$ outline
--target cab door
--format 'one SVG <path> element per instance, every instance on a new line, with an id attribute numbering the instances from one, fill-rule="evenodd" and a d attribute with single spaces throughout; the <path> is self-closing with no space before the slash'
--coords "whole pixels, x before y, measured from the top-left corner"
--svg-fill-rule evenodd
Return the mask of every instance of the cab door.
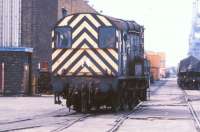
<path id="1" fill-rule="evenodd" d="M 121 65 L 122 75 L 125 76 L 127 75 L 127 55 L 128 57 L 127 52 L 127 36 L 124 32 L 122 35 L 122 39 L 121 52 Z"/>
<path id="2" fill-rule="evenodd" d="M 24 94 L 26 94 L 30 92 L 29 87 L 30 89 L 29 85 L 30 79 L 29 81 L 30 78 L 29 73 L 30 73 L 29 69 L 30 69 L 28 64 L 24 64 L 23 70 L 24 68 L 23 73 L 23 78 L 22 82 L 23 80 L 22 84 L 23 84 L 21 89 L 21 93 Z"/>

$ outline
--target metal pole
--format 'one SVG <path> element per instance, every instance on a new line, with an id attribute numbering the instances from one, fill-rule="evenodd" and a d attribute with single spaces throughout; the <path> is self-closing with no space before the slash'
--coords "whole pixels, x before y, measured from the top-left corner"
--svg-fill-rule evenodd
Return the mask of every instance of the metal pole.
<path id="1" fill-rule="evenodd" d="M 2 94 L 4 94 L 4 79 L 5 81 L 4 75 L 4 71 L 5 67 L 4 69 L 4 63 L 2 63 Z"/>
<path id="2" fill-rule="evenodd" d="M 71 15 L 72 13 L 72 5 L 73 7 L 72 3 L 73 5 L 72 0 L 71 1 Z"/>

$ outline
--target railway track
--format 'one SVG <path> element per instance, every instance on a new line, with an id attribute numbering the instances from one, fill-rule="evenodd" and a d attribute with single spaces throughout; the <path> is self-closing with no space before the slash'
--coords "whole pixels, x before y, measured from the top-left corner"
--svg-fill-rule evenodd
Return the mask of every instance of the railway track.
<path id="1" fill-rule="evenodd" d="M 23 122 L 35 119 L 40 118 L 46 117 L 49 116 L 57 116 L 55 115 L 59 113 L 58 112 L 62 111 L 60 110 L 64 110 L 67 108 L 63 108 L 50 112 L 42 114 L 35 115 L 31 117 L 28 117 L 20 119 L 15 120 L 7 121 L 0 122 L 0 125 L 9 124 L 21 122 Z"/>
<path id="2" fill-rule="evenodd" d="M 62 124 L 62 126 L 55 129 L 49 132 L 60 132 L 70 127 L 76 123 L 84 120 L 87 118 L 92 116 L 92 114 L 87 114 L 85 115 L 84 115 L 74 120 L 70 121 L 66 123 L 65 122 L 63 126 Z"/>
<path id="3" fill-rule="evenodd" d="M 39 115 L 37 115 L 31 118 L 26 118 L 19 120 L 15 120 L 10 122 L 6 122 L 0 123 L 0 132 L 11 131 L 16 131 L 34 129 L 38 129 L 50 126 L 53 127 L 47 131 L 54 132 L 59 132 L 68 130 L 73 129 L 72 125 L 73 126 L 88 119 L 91 120 L 91 119 L 93 120 L 94 119 L 89 117 L 101 118 L 102 115 L 105 115 L 103 114 L 98 114 L 94 113 L 88 114 L 82 114 L 74 112 L 75 113 L 69 113 L 67 114 L 62 112 L 63 107 L 62 109 Z M 130 116 L 133 112 L 137 111 L 139 108 L 143 103 L 142 101 L 141 103 L 137 105 L 134 109 L 134 110 L 126 112 L 122 112 L 114 114 L 108 114 L 112 116 L 111 117 L 115 118 L 112 123 L 113 124 L 111 128 L 109 127 L 105 129 L 105 131 L 110 132 L 116 132 Z M 157 91 L 164 83 L 161 83 L 158 88 L 154 89 L 153 90 L 153 91 Z M 40 122 L 42 123 L 37 123 Z M 3 130 L 2 128 L 3 125 Z M 113 123 L 114 121 L 114 125 Z"/>
<path id="4" fill-rule="evenodd" d="M 108 132 L 116 132 L 125 121 L 126 120 L 129 118 L 129 114 L 130 115 L 138 109 L 142 104 L 142 102 L 140 103 L 131 111 L 122 115 L 120 118 L 115 121 L 116 123 L 112 128 L 107 131 Z"/>
<path id="5" fill-rule="evenodd" d="M 191 114 L 195 123 L 195 126 L 198 132 L 200 132 L 200 120 L 194 108 L 191 103 L 191 101 L 188 97 L 188 94 L 183 90 L 185 101 L 186 101 L 189 108 Z"/>
<path id="6" fill-rule="evenodd" d="M 60 132 L 66 130 L 77 123 L 85 120 L 90 117 L 94 117 L 92 116 L 98 117 L 99 114 L 84 114 L 84 115 L 74 120 L 64 123 L 62 126 L 58 127 L 55 129 L 49 132 Z M 113 121 L 117 123 L 115 124 L 114 124 L 112 128 L 111 128 L 106 132 L 116 132 L 120 127 L 123 123 L 123 122 L 129 118 L 129 114 L 130 115 L 137 110 L 138 110 L 138 109 L 142 104 L 142 102 L 138 104 L 134 109 L 134 110 L 127 112 L 124 113 L 117 118 L 117 120 Z M 116 114 L 120 114 L 122 113 L 118 113 Z M 100 116 L 102 115 L 101 113 Z"/>
<path id="7" fill-rule="evenodd" d="M 116 120 L 114 121 L 117 122 L 113 125 L 114 126 L 107 131 L 108 132 L 116 132 L 124 122 L 125 121 L 128 119 L 129 119 L 129 115 L 130 115 L 137 110 L 138 110 L 138 109 L 142 104 L 144 102 L 140 102 L 132 111 L 126 112 Z M 60 132 L 65 130 L 77 123 L 86 119 L 89 117 L 96 116 L 96 114 L 87 114 L 83 116 L 70 122 L 68 122 L 63 125 L 62 126 L 55 129 L 50 132 Z M 167 81 L 163 81 L 165 82 L 160 83 L 158 87 L 152 91 L 151 92 L 155 93 L 160 87 L 164 85 Z"/>
<path id="8" fill-rule="evenodd" d="M 66 114 L 63 115 L 58 112 L 64 108 L 57 110 L 52 112 L 39 115 L 33 116 L 35 117 L 20 119 L 21 120 L 17 120 L 6 122 L 0 123 L 0 132 L 3 132 L 16 131 L 30 129 L 42 127 L 48 125 L 58 124 L 62 122 L 58 121 L 48 123 L 48 120 L 53 118 L 55 119 L 57 118 L 71 116 L 79 114 L 75 112 L 74 112 Z M 38 123 L 40 122 L 44 122 L 44 123 Z M 45 122 L 43 121 L 47 121 Z"/>

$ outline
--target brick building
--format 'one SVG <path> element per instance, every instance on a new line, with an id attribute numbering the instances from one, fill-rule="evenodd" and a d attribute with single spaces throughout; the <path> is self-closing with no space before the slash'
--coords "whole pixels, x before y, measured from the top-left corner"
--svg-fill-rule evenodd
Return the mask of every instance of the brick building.
<path id="1" fill-rule="evenodd" d="M 81 12 L 97 12 L 93 8 L 88 5 L 86 1 L 80 0 L 0 0 L 0 46 L 2 49 L 0 52 L 3 52 L 3 48 L 19 48 L 23 47 L 28 48 L 33 48 L 32 56 L 32 74 L 31 81 L 41 67 L 45 67 L 46 69 L 50 70 L 51 58 L 51 50 L 50 46 L 51 42 L 51 30 L 55 24 L 59 19 L 63 17 L 63 9 L 65 9 L 68 14 L 72 13 Z M 23 52 L 25 51 L 20 51 Z M 0 62 L 3 63 L 5 62 Z"/>
<path id="2" fill-rule="evenodd" d="M 48 1 L 50 0 L 22 0 L 22 12 L 22 47 L 30 47 L 34 48 L 33 57 L 34 72 L 37 68 L 40 68 L 43 64 L 41 63 L 46 63 L 47 61 L 50 66 L 50 57 L 51 50 L 50 46 L 51 40 L 51 30 L 57 21 L 62 18 L 62 10 L 65 9 L 68 13 L 68 14 L 72 13 L 81 12 L 94 12 L 96 11 L 87 4 L 87 3 L 82 0 L 54 0 L 50 2 Z"/>
<path id="3" fill-rule="evenodd" d="M 83 0 L 59 0 L 58 5 L 58 18 L 59 20 L 62 16 L 62 11 L 61 9 L 63 8 L 67 10 L 68 14 L 78 13 L 87 12 L 96 13 L 97 11 L 90 6 L 88 5 L 86 0 L 85 1 Z"/>

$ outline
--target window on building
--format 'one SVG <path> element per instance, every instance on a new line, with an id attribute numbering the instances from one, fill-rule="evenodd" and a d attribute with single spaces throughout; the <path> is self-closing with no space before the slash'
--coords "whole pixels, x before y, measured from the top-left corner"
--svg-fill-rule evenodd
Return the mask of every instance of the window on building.
<path id="1" fill-rule="evenodd" d="M 116 29 L 112 27 L 101 27 L 99 31 L 99 47 L 102 48 L 116 48 Z"/>
<path id="2" fill-rule="evenodd" d="M 71 32 L 71 28 L 67 27 L 58 27 L 55 29 L 56 35 L 56 48 L 71 48 L 71 43 L 72 39 Z"/>
<path id="3" fill-rule="evenodd" d="M 38 64 L 38 69 L 41 71 L 48 71 L 49 66 L 48 65 L 48 61 L 43 61 L 39 63 Z"/>

